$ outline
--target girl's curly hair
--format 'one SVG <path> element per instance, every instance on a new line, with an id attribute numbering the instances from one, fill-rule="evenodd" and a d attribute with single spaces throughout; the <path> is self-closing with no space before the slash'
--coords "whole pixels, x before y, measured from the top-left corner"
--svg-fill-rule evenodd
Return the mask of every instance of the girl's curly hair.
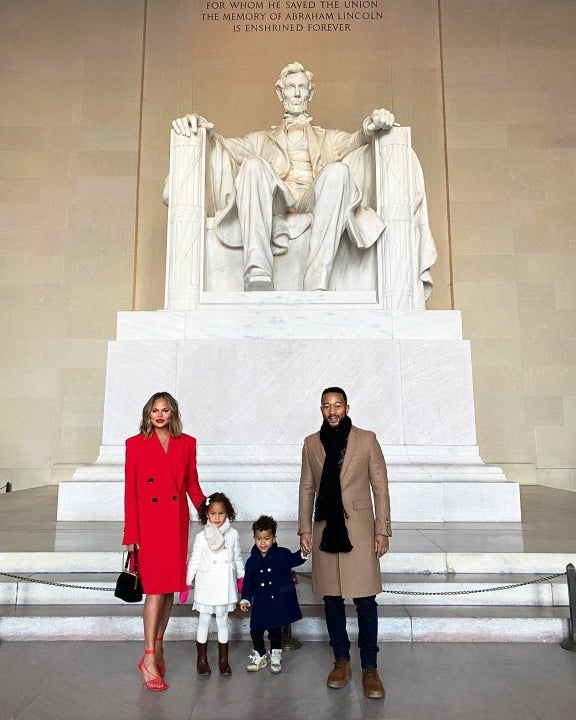
<path id="1" fill-rule="evenodd" d="M 236 517 L 236 512 L 229 498 L 224 493 L 216 492 L 206 498 L 205 502 L 203 502 L 198 510 L 198 519 L 202 525 L 206 525 L 208 522 L 208 511 L 211 504 L 218 502 L 222 504 L 226 511 L 227 517 L 230 522 L 234 521 Z"/>

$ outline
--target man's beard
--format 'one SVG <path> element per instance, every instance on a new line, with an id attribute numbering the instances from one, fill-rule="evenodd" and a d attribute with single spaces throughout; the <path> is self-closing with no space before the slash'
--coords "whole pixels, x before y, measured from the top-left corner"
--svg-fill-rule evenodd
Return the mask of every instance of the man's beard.
<path id="1" fill-rule="evenodd" d="M 300 103 L 298 107 L 291 108 L 293 101 L 291 100 L 283 100 L 283 106 L 286 113 L 291 114 L 299 115 L 300 114 L 307 114 L 307 109 L 308 101 L 305 100 Z"/>
<path id="2" fill-rule="evenodd" d="M 340 416 L 335 416 L 338 417 L 338 423 L 335 425 L 331 425 L 329 422 L 328 417 L 324 418 L 326 421 L 330 426 L 331 427 L 339 427 L 343 421 L 347 416 L 346 412 L 344 415 Z"/>

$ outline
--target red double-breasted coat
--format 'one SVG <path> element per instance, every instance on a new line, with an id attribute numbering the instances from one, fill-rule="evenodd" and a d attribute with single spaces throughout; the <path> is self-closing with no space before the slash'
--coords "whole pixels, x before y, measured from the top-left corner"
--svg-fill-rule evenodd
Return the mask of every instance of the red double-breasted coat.
<path id="1" fill-rule="evenodd" d="M 123 544 L 138 544 L 139 572 L 145 594 L 162 594 L 184 590 L 188 548 L 189 516 L 188 495 L 196 509 L 204 501 L 205 497 L 199 485 L 196 462 L 196 439 L 186 434 L 170 438 L 167 452 L 164 451 L 155 432 L 148 439 L 143 433 L 126 440 L 125 485 L 125 519 Z"/>

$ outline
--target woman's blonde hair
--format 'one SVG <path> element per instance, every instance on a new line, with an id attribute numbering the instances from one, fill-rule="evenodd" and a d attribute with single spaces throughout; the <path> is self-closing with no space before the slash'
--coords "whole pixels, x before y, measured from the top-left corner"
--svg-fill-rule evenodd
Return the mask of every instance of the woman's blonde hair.
<path id="1" fill-rule="evenodd" d="M 167 392 L 163 391 L 153 394 L 143 407 L 142 414 L 142 418 L 140 426 L 140 432 L 149 438 L 152 434 L 153 430 L 153 426 L 150 418 L 152 409 L 156 401 L 160 399 L 164 399 L 170 408 L 171 412 L 168 428 L 169 432 L 172 437 L 177 437 L 182 434 L 183 428 L 177 401 Z"/>

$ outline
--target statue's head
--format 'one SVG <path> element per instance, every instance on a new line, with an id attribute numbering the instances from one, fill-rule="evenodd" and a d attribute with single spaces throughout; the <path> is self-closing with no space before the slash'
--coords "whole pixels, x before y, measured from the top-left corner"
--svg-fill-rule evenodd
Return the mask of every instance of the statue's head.
<path id="1" fill-rule="evenodd" d="M 309 71 L 305 70 L 304 66 L 298 62 L 293 62 L 283 68 L 275 85 L 278 98 L 283 104 L 285 112 L 292 115 L 298 115 L 307 111 L 308 102 L 312 99 L 314 91 L 313 74 Z"/>

